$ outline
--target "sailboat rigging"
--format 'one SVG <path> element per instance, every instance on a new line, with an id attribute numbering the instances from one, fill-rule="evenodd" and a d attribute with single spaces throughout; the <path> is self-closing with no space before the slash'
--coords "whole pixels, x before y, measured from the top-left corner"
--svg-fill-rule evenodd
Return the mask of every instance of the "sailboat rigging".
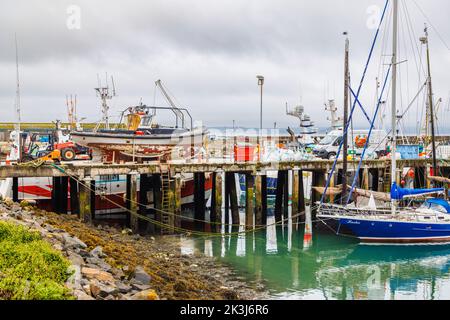
<path id="1" fill-rule="evenodd" d="M 388 70 L 371 125 L 372 130 L 383 97 L 389 74 L 391 75 L 391 146 L 390 150 L 391 156 L 391 190 L 389 206 L 381 208 L 376 207 L 375 201 L 370 201 L 367 207 L 357 207 L 352 201 L 352 194 L 355 188 L 356 176 L 353 182 L 346 204 L 335 205 L 324 203 L 329 181 L 319 204 L 318 216 L 327 226 L 331 221 L 337 226 L 336 234 L 348 233 L 364 242 L 387 243 L 427 243 L 432 242 L 445 243 L 450 242 L 450 207 L 449 202 L 443 199 L 428 199 L 418 208 L 403 206 L 401 201 L 447 192 L 444 188 L 422 189 L 407 189 L 397 186 L 397 124 L 398 120 L 397 109 L 397 92 L 398 40 L 398 0 L 392 0 L 393 10 L 392 60 Z M 428 65 L 428 93 L 430 112 L 433 113 L 433 108 L 429 51 L 427 51 Z M 434 173 L 436 173 L 436 162 L 434 128 L 434 115 L 431 114 L 431 123 Z M 359 171 L 365 153 L 363 153 L 357 173 Z M 372 53 L 376 40 L 376 35 L 371 49 Z M 353 106 L 349 118 L 351 119 L 354 110 Z M 425 39 L 428 45 L 428 36 L 425 29 L 426 35 Z M 385 9 L 390 1 L 387 0 Z M 358 99 L 359 91 L 355 98 Z"/>

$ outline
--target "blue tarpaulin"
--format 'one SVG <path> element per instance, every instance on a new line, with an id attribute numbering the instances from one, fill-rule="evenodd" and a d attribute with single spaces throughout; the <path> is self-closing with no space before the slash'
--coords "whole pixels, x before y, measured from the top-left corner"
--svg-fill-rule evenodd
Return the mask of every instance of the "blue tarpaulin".
<path id="1" fill-rule="evenodd" d="M 424 189 L 407 189 L 401 188 L 395 183 L 394 182 L 391 188 L 391 199 L 397 200 L 401 200 L 406 197 L 410 196 L 430 194 L 433 193 L 443 192 L 445 190 L 444 188 Z"/>

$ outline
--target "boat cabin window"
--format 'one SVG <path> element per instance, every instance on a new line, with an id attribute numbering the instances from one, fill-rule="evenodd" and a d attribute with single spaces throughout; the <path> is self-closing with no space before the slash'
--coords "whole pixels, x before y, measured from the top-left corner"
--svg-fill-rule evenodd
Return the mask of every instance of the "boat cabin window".
<path id="1" fill-rule="evenodd" d="M 146 127 L 150 127 L 152 123 L 153 116 L 151 115 L 146 115 L 141 118 L 141 126 Z"/>
<path id="2" fill-rule="evenodd" d="M 100 181 L 99 181 L 100 183 L 104 182 L 108 182 L 119 181 L 119 175 L 100 175 Z"/>

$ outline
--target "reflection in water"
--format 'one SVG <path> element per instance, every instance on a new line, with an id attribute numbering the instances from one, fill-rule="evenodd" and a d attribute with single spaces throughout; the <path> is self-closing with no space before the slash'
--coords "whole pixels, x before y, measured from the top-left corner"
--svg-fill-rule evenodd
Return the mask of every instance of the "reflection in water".
<path id="1" fill-rule="evenodd" d="M 182 238 L 181 253 L 190 254 L 198 252 L 217 257 L 234 268 L 251 282 L 263 282 L 274 299 L 450 299 L 450 245 L 418 246 L 392 246 L 360 245 L 352 239 L 341 238 L 330 234 L 316 232 L 311 236 L 308 228 L 301 224 L 298 232 L 290 220 L 284 227 L 274 227 L 274 217 L 268 217 L 269 227 L 265 230 L 230 236 L 222 232 L 222 237 L 200 238 Z M 246 230 L 242 226 L 233 232 Z"/>

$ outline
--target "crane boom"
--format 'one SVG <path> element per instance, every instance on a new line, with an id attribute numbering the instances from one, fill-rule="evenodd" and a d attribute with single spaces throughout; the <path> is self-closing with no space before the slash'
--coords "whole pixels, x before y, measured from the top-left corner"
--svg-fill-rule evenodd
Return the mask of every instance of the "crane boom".
<path id="1" fill-rule="evenodd" d="M 182 127 L 184 128 L 185 127 L 184 116 L 183 112 L 177 107 L 173 101 L 170 96 L 167 92 L 162 84 L 161 80 L 157 80 L 155 83 L 155 84 L 160 90 L 169 104 L 176 117 L 176 125 L 178 128 L 178 119 L 180 119 L 182 123 Z"/>

